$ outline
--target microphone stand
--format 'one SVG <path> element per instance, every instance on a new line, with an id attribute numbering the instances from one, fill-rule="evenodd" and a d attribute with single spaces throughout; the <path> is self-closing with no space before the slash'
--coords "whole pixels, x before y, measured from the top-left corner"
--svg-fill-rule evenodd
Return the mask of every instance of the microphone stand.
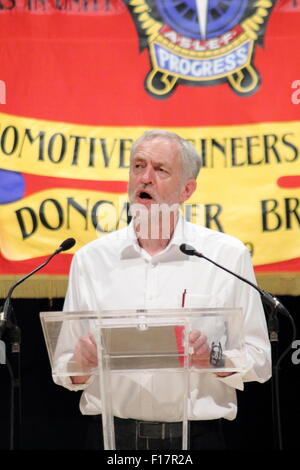
<path id="1" fill-rule="evenodd" d="M 271 381 L 272 387 L 272 406 L 273 428 L 273 436 L 275 451 L 276 449 L 283 450 L 281 422 L 280 403 L 279 373 L 279 368 L 282 361 L 289 351 L 292 346 L 288 346 L 278 358 L 278 344 L 279 328 L 278 313 L 284 315 L 290 320 L 292 327 L 292 340 L 290 344 L 295 340 L 297 335 L 295 323 L 290 313 L 277 298 L 266 291 L 260 288 L 255 284 L 245 278 L 217 263 L 204 255 L 191 246 L 186 244 L 182 244 L 179 249 L 185 254 L 191 256 L 196 256 L 204 259 L 237 278 L 246 283 L 258 291 L 261 297 L 265 312 L 268 314 L 268 321 L 267 321 L 272 357 L 272 374 L 273 376 Z"/>
<path id="2" fill-rule="evenodd" d="M 25 276 L 15 282 L 9 290 L 3 306 L 0 312 L 0 346 L 3 353 L 3 364 L 6 362 L 11 382 L 11 397 L 10 420 L 10 440 L 9 449 L 21 449 L 21 434 L 22 424 L 21 401 L 21 364 L 20 357 L 21 331 L 17 324 L 11 303 L 11 297 L 13 292 L 16 287 L 45 266 L 52 260 L 52 258 L 61 252 L 70 249 L 75 243 L 75 239 L 69 238 L 63 242 L 60 246 L 47 260 Z M 1 339 L 7 331 L 11 343 L 12 363 L 8 360 L 5 351 L 5 342 Z M 16 437 L 16 428 L 18 432 Z"/>

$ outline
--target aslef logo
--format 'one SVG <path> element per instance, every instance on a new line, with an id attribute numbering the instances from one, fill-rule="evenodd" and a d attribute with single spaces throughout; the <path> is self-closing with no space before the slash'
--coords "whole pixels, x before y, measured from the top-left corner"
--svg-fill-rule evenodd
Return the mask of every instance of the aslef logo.
<path id="1" fill-rule="evenodd" d="M 145 87 L 149 94 L 155 98 L 162 99 L 169 97 L 179 84 L 188 85 L 208 86 L 217 85 L 227 81 L 230 87 L 240 96 L 247 96 L 254 93 L 259 88 L 261 80 L 258 72 L 253 65 L 255 46 L 262 43 L 264 36 L 266 23 L 277 0 L 123 0 L 127 6 L 135 22 L 140 40 L 140 50 L 148 47 L 151 64 L 151 69 L 145 80 Z"/>

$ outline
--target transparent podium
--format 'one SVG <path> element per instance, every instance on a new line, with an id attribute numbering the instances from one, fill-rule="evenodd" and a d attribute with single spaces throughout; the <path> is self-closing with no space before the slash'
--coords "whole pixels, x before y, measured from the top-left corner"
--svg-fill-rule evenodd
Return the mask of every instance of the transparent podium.
<path id="1" fill-rule="evenodd" d="M 142 418 L 130 416 L 132 418 L 145 420 L 149 412 L 149 421 L 164 421 L 160 417 L 160 407 L 170 407 L 172 398 L 176 394 L 175 421 L 182 422 L 182 450 L 189 449 L 188 421 L 192 390 L 191 381 L 195 374 L 223 372 L 241 372 L 243 368 L 243 326 L 241 309 L 217 308 L 182 308 L 178 309 L 115 311 L 110 310 L 95 312 L 41 312 L 40 316 L 53 377 L 70 380 L 71 376 L 88 376 L 90 382 L 97 381 L 95 385 L 99 393 L 98 401 L 99 406 L 94 413 L 102 415 L 104 449 L 117 451 L 114 424 L 114 416 L 118 416 L 120 396 L 138 415 L 140 407 L 144 410 Z M 79 338 L 91 334 L 96 346 L 98 364 L 94 367 L 86 367 L 77 352 L 75 362 L 74 353 Z M 207 337 L 208 352 L 200 355 L 195 354 L 189 340 L 192 330 L 198 330 Z"/>

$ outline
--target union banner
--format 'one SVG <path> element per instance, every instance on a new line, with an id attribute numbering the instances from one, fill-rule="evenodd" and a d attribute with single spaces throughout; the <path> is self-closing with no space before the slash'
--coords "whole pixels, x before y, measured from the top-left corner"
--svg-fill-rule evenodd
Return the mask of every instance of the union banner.
<path id="1" fill-rule="evenodd" d="M 22 296 L 63 296 L 72 254 L 89 241 L 125 226 L 129 221 L 127 190 L 130 151 L 133 143 L 145 130 L 156 128 L 172 130 L 192 142 L 203 160 L 196 191 L 181 209 L 184 217 L 195 223 L 233 235 L 243 241 L 250 251 L 260 285 L 276 294 L 300 294 L 300 74 L 300 8 L 297 2 L 260 0 L 256 2 L 176 2 L 160 0 L 68 1 L 10 1 L 2 2 L 0 13 L 0 52 L 1 56 L 0 89 L 0 258 L 1 296 L 5 295 L 9 283 L 35 267 L 54 251 L 65 238 L 74 237 L 77 243 L 70 252 L 59 256 L 42 273 L 15 294 Z"/>

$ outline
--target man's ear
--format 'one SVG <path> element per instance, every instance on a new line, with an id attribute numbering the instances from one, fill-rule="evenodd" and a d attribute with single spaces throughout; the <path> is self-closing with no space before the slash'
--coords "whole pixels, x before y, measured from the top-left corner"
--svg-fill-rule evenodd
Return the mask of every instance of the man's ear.
<path id="1" fill-rule="evenodd" d="M 192 194 L 193 194 L 197 187 L 197 183 L 195 179 L 193 178 L 189 178 L 184 184 L 181 193 L 180 203 L 182 203 L 189 199 Z"/>

